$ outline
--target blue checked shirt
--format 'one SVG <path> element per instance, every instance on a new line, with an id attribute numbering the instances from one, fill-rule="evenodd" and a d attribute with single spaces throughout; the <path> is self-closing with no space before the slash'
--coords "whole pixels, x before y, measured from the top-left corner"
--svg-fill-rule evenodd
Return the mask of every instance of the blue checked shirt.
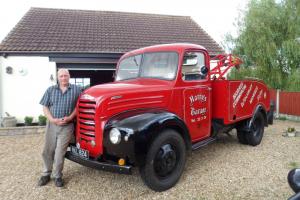
<path id="1" fill-rule="evenodd" d="M 47 89 L 42 98 L 40 102 L 41 105 L 48 107 L 51 113 L 54 118 L 62 118 L 70 115 L 73 111 L 76 105 L 77 101 L 78 98 L 81 92 L 81 88 L 75 85 L 71 84 L 70 83 L 67 89 L 63 94 L 58 85 L 52 86 Z"/>

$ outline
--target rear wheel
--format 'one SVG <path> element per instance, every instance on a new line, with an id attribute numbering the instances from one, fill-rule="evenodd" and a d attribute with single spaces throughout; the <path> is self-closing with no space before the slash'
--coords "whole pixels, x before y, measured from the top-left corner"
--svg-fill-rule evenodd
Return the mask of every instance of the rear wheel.
<path id="1" fill-rule="evenodd" d="M 143 180 L 147 186 L 156 191 L 163 191 L 168 189 L 175 185 L 179 179 L 183 171 L 186 160 L 186 147 L 183 139 L 175 130 L 168 129 L 159 134 L 153 141 L 147 153 L 145 165 L 140 167 L 140 172 Z"/>
<path id="2" fill-rule="evenodd" d="M 246 138 L 248 142 L 249 145 L 255 146 L 261 143 L 262 137 L 263 139 L 264 127 L 264 118 L 261 112 L 258 112 L 255 117 L 251 126 L 250 127 L 250 131 L 246 134 Z"/>
<path id="3" fill-rule="evenodd" d="M 237 135 L 238 141 L 242 144 L 248 144 L 248 142 L 246 136 L 247 132 L 239 129 L 237 129 Z"/>
<path id="4" fill-rule="evenodd" d="M 247 132 L 247 125 L 249 121 L 250 120 L 245 120 L 247 121 L 244 121 L 240 123 L 239 124 L 236 128 L 237 132 L 237 136 L 238 140 L 241 144 L 243 144 L 247 145 L 248 143 L 246 136 Z"/>

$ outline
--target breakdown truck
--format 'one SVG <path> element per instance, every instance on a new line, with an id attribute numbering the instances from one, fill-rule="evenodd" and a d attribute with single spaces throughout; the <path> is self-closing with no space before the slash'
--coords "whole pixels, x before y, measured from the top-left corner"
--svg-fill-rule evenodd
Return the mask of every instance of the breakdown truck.
<path id="1" fill-rule="evenodd" d="M 199 45 L 183 43 L 157 45 L 134 50 L 123 55 L 118 62 L 114 82 L 105 84 L 96 85 L 85 90 L 78 99 L 77 108 L 76 142 L 72 144 L 66 154 L 66 158 L 85 166 L 98 169 L 126 174 L 132 174 L 132 167 L 137 167 L 145 184 L 154 191 L 164 191 L 174 186 L 178 181 L 184 169 L 188 152 L 204 146 L 216 140 L 219 134 L 236 128 L 238 141 L 243 144 L 254 146 L 261 144 L 265 127 L 273 123 L 273 115 L 274 107 L 270 101 L 270 95 L 267 86 L 260 80 L 227 80 L 225 76 L 230 68 L 238 66 L 242 61 L 238 58 L 230 54 L 224 54 L 211 58 L 205 47 Z"/>

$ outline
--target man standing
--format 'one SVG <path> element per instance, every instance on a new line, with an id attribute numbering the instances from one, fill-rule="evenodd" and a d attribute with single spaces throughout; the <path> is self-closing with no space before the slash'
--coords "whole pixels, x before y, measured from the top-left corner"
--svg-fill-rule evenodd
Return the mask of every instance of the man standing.
<path id="1" fill-rule="evenodd" d="M 63 186 L 62 173 L 64 162 L 64 157 L 67 150 L 68 145 L 71 140 L 73 136 L 74 127 L 73 120 L 76 114 L 76 103 L 81 91 L 80 88 L 75 85 L 69 84 L 70 75 L 68 69 L 59 69 L 57 74 L 58 80 L 58 84 L 47 89 L 40 102 L 41 105 L 43 105 L 43 111 L 48 120 L 46 128 L 45 140 L 45 144 L 42 155 L 44 163 L 44 169 L 41 177 L 38 182 L 38 186 L 43 186 L 47 184 L 50 180 L 50 176 L 52 172 L 53 162 L 54 164 L 53 176 L 54 178 L 55 184 L 58 188 Z"/>

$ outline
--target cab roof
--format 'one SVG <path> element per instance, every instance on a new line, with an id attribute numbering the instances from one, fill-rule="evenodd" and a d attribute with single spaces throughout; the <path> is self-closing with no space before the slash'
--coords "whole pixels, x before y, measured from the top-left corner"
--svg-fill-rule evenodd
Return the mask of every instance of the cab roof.
<path id="1" fill-rule="evenodd" d="M 165 44 L 157 45 L 146 47 L 131 51 L 123 55 L 122 57 L 126 57 L 132 55 L 141 54 L 146 52 L 150 52 L 167 51 L 183 51 L 187 49 L 199 49 L 207 51 L 208 50 L 204 47 L 200 45 L 193 44 L 187 43 L 175 43 L 171 44 Z"/>

